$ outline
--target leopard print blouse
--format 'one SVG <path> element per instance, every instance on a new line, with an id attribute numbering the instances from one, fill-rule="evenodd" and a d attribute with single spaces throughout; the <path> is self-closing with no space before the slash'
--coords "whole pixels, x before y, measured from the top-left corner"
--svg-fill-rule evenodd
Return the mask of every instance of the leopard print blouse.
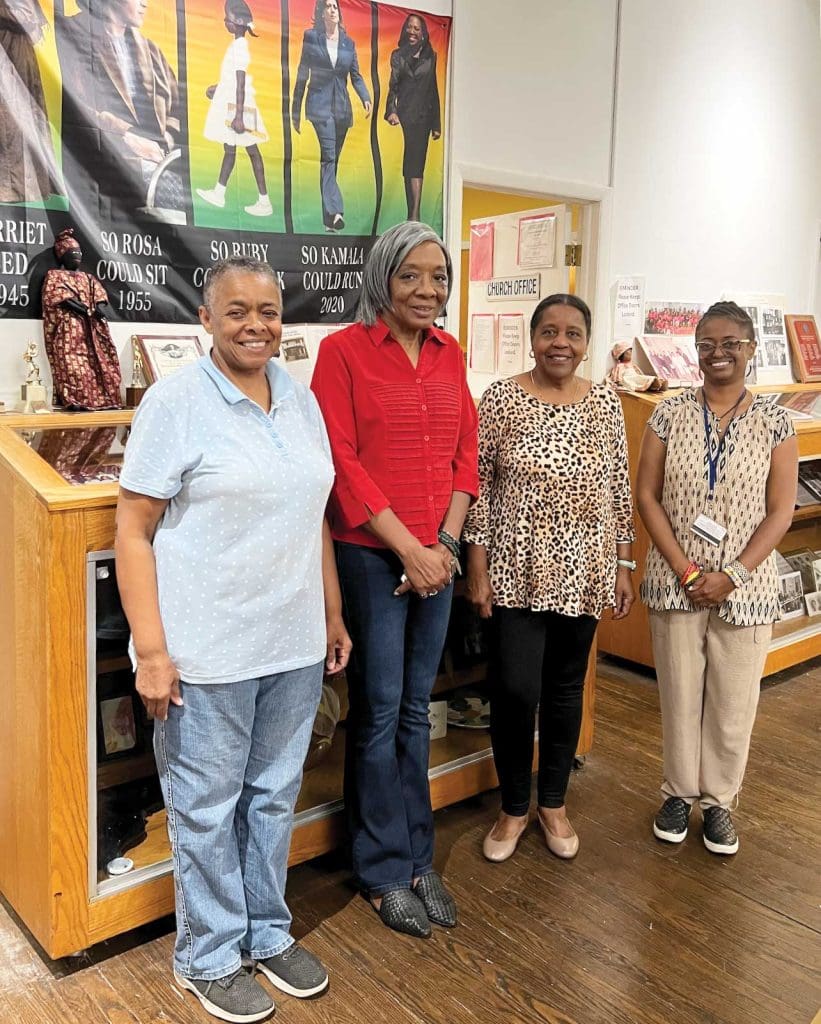
<path id="1" fill-rule="evenodd" d="M 569 616 L 600 616 L 604 607 L 613 606 L 616 571 L 616 543 L 634 539 L 625 431 L 620 401 L 611 387 L 595 384 L 577 404 L 557 405 L 542 402 L 511 378 L 493 383 L 485 392 L 479 406 L 479 449 L 480 497 L 468 514 L 464 535 L 467 542 L 486 546 L 494 604 L 502 606 L 552 611 Z"/>

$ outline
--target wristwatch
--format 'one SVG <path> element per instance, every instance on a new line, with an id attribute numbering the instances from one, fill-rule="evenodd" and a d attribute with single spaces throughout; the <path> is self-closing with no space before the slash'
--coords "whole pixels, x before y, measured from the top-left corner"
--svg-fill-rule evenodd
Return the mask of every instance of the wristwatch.
<path id="1" fill-rule="evenodd" d="M 618 558 L 617 561 L 617 566 L 628 568 L 632 572 L 636 571 L 637 566 L 637 562 L 634 560 L 630 560 Z"/>

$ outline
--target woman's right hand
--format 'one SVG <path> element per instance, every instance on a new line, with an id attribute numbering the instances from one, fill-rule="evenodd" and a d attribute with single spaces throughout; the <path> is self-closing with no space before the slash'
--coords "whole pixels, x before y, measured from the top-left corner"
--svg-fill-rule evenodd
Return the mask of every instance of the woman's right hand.
<path id="1" fill-rule="evenodd" d="M 183 702 L 179 687 L 179 673 L 167 653 L 137 659 L 136 688 L 143 702 L 149 717 L 163 721 L 167 719 L 169 702 L 182 707 Z"/>
<path id="2" fill-rule="evenodd" d="M 492 614 L 492 600 L 493 594 L 490 579 L 487 570 L 472 570 L 468 567 L 466 582 L 466 597 L 481 618 L 490 618 Z"/>
<path id="3" fill-rule="evenodd" d="M 206 90 L 205 94 L 208 99 L 212 100 L 215 94 L 217 86 L 215 85 L 210 85 Z"/>
<path id="4" fill-rule="evenodd" d="M 437 546 L 430 548 L 419 545 L 403 559 L 403 566 L 407 581 L 397 589 L 400 594 L 412 589 L 421 597 L 427 597 L 439 592 L 449 585 L 451 578 L 449 568 Z"/>
<path id="5" fill-rule="evenodd" d="M 390 113 L 386 119 L 390 125 L 394 126 L 398 126 L 400 123 L 397 113 Z"/>

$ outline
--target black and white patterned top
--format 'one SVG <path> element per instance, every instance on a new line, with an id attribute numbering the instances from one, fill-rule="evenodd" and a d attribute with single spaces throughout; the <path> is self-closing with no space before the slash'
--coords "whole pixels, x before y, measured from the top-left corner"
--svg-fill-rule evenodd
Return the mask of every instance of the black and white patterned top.
<path id="1" fill-rule="evenodd" d="M 709 463 L 705 441 L 704 412 L 699 397 L 700 389 L 692 389 L 660 402 L 647 424 L 667 447 L 661 502 L 678 542 L 688 558 L 701 564 L 707 572 L 716 571 L 739 556 L 766 515 L 766 486 L 770 470 L 772 450 L 796 433 L 789 414 L 765 395 L 755 395 L 747 411 L 732 418 L 718 463 L 714 500 L 708 501 Z M 719 616 L 732 625 L 746 626 L 770 623 L 780 618 L 777 569 L 772 554 L 753 572 L 751 582 L 732 591 L 718 609 Z M 695 610 L 678 583 L 676 575 L 654 545 L 650 546 L 641 589 L 642 600 L 653 610 Z M 691 529 L 694 519 L 703 512 L 728 529 L 723 542 L 718 547 L 694 535 Z M 708 412 L 711 458 L 719 448 L 719 425 L 716 417 Z"/>

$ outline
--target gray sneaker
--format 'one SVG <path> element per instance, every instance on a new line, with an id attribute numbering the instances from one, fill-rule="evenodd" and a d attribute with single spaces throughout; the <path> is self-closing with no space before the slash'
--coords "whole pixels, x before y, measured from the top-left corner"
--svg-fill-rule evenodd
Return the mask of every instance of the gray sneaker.
<path id="1" fill-rule="evenodd" d="M 295 942 L 282 953 L 256 962 L 258 969 L 280 990 L 290 995 L 300 998 L 306 998 L 320 994 L 329 986 L 328 974 L 318 958 Z"/>
<path id="2" fill-rule="evenodd" d="M 177 983 L 181 988 L 193 992 L 207 1011 L 216 1018 L 236 1024 L 260 1021 L 273 1014 L 275 1007 L 273 1000 L 251 974 L 241 968 L 235 972 L 222 978 L 208 981 L 183 977 L 175 971 L 174 976 Z"/>

